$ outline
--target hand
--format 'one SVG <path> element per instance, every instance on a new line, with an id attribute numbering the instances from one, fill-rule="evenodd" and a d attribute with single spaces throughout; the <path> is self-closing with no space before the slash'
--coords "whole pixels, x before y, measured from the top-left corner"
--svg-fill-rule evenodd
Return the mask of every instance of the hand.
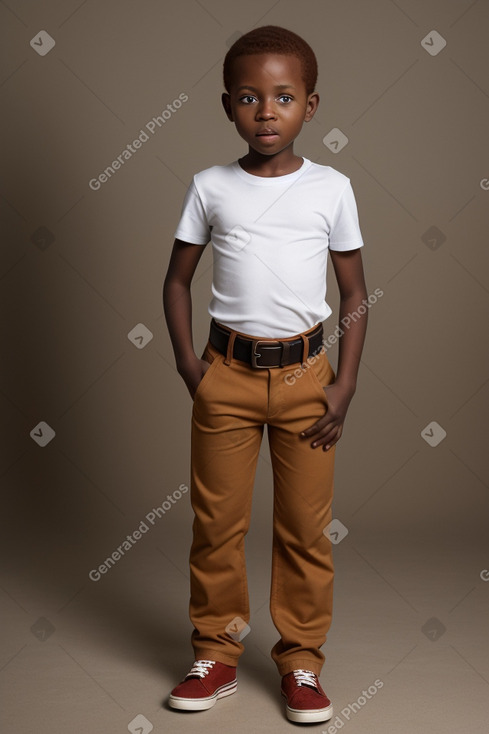
<path id="1" fill-rule="evenodd" d="M 210 366 L 210 363 L 205 360 L 196 358 L 191 364 L 186 365 L 178 370 L 183 379 L 188 389 L 193 401 L 197 388 L 205 373 Z"/>
<path id="2" fill-rule="evenodd" d="M 327 451 L 338 442 L 342 434 L 343 426 L 349 404 L 353 395 L 352 391 L 343 387 L 337 383 L 333 383 L 330 385 L 323 387 L 327 398 L 327 410 L 325 414 L 311 426 L 300 433 L 301 438 L 312 438 L 311 448 L 323 447 L 323 451 Z"/>

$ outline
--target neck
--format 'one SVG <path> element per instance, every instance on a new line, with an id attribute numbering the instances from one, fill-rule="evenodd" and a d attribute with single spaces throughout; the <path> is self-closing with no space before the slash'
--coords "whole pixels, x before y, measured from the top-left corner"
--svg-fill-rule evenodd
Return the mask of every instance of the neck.
<path id="1" fill-rule="evenodd" d="M 256 151 L 250 147 L 247 155 L 239 159 L 238 161 L 242 168 L 249 173 L 266 177 L 285 175 L 293 172 L 299 169 L 303 163 L 303 159 L 295 155 L 292 146 L 272 155 L 264 155 Z"/>

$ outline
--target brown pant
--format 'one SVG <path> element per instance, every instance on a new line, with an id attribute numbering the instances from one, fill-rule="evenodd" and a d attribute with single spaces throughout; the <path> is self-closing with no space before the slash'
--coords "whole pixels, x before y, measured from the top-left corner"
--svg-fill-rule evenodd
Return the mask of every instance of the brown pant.
<path id="1" fill-rule="evenodd" d="M 255 471 L 265 423 L 267 424 L 274 483 L 272 570 L 270 609 L 273 622 L 281 637 L 270 652 L 281 676 L 297 668 L 306 668 L 320 674 L 325 657 L 320 650 L 331 623 L 334 573 L 331 542 L 322 531 L 332 519 L 334 447 L 325 453 L 321 447 L 312 450 L 310 439 L 300 438 L 299 433 L 324 414 L 327 406 L 324 386 L 332 382 L 335 376 L 325 353 L 319 353 L 310 365 L 305 352 L 303 361 L 283 368 L 259 369 L 219 353 L 209 341 L 201 357 L 211 364 L 198 386 L 193 405 L 191 449 L 191 502 L 195 514 L 190 559 L 191 584 L 190 618 L 194 626 L 192 641 L 196 659 L 211 659 L 235 666 L 244 649 L 239 632 L 250 619 L 244 543 L 249 526 Z"/>

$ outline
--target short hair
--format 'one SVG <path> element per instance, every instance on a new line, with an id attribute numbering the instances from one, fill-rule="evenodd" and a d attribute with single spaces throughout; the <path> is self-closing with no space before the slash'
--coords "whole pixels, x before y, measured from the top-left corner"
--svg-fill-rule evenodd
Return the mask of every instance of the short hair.
<path id="1" fill-rule="evenodd" d="M 318 70 L 316 57 L 312 49 L 304 39 L 292 31 L 278 26 L 269 25 L 256 28 L 239 37 L 229 49 L 225 57 L 223 67 L 223 78 L 225 89 L 229 94 L 232 81 L 232 61 L 240 56 L 272 53 L 286 55 L 292 55 L 298 58 L 301 64 L 302 76 L 308 95 L 314 92 L 317 80 Z"/>

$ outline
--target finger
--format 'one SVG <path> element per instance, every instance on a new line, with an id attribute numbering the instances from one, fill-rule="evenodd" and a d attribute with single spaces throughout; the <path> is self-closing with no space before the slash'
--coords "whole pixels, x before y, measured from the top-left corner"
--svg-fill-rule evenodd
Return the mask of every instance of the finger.
<path id="1" fill-rule="evenodd" d="M 313 424 L 307 428 L 303 430 L 300 434 L 300 436 L 305 437 L 309 437 L 319 432 L 327 425 L 327 421 L 331 422 L 330 417 L 326 412 L 322 417 Z"/>
<path id="2" fill-rule="evenodd" d="M 338 434 L 339 428 L 338 426 L 332 426 L 330 430 L 322 432 L 317 436 L 313 440 L 311 444 L 312 448 L 317 448 L 320 446 L 329 445 L 327 446 L 334 445 L 331 443 L 339 438 Z"/>
<path id="3" fill-rule="evenodd" d="M 336 435 L 333 439 L 322 446 L 322 450 L 326 452 L 327 451 L 337 444 L 342 434 L 342 427 L 340 426 Z"/>
<path id="4" fill-rule="evenodd" d="M 312 426 L 307 429 L 299 435 L 316 440 L 325 436 L 334 428 L 338 425 L 332 417 L 328 419 L 325 415 L 324 420 L 322 419 Z"/>

